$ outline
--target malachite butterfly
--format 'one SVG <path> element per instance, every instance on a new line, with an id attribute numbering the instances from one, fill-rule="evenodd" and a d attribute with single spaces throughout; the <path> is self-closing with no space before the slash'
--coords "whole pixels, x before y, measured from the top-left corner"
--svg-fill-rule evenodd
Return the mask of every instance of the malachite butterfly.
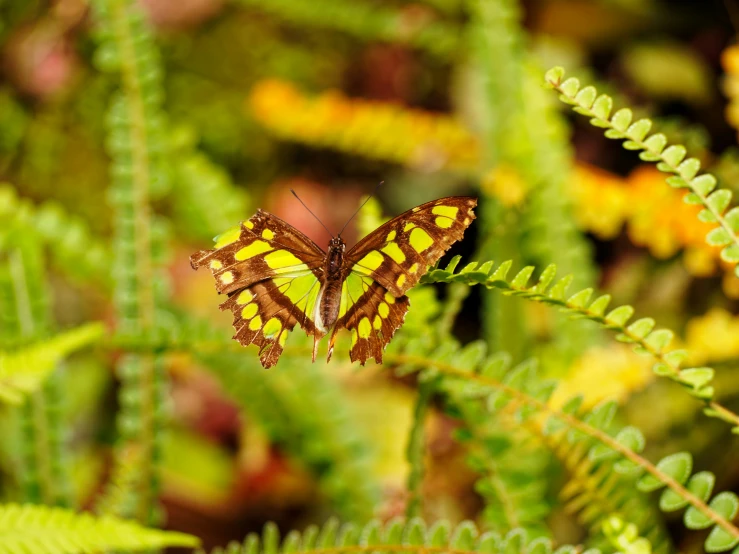
<path id="1" fill-rule="evenodd" d="M 327 253 L 301 232 L 279 218 L 261 209 L 247 221 L 217 237 L 214 249 L 198 251 L 191 256 L 192 268 L 209 267 L 215 279 L 217 291 L 229 296 L 220 309 L 230 309 L 234 315 L 235 339 L 243 345 L 256 344 L 259 348 L 261 364 L 267 368 L 275 365 L 283 351 L 288 332 L 298 323 L 308 335 L 314 337 L 313 362 L 316 358 L 319 340 L 331 331 L 327 355 L 330 361 L 338 331 L 346 327 L 351 333 L 350 359 L 364 364 L 370 357 L 381 363 L 384 349 L 403 322 L 409 306 L 409 299 L 405 294 L 463 234 L 473 220 L 477 199 L 472 197 L 446 197 L 418 206 L 390 220 L 365 237 L 347 252 L 345 243 L 340 236 L 330 239 Z"/>

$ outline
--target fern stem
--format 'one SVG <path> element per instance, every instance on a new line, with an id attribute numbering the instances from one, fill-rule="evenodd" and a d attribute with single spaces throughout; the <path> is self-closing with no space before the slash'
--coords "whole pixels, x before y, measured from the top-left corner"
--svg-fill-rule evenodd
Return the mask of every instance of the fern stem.
<path id="1" fill-rule="evenodd" d="M 532 407 L 541 413 L 549 414 L 566 424 L 569 428 L 577 430 L 593 438 L 602 444 L 607 446 L 635 464 L 641 467 L 668 487 L 733 537 L 739 538 L 739 529 L 712 509 L 701 499 L 689 491 L 677 481 L 659 469 L 649 461 L 630 449 L 624 446 L 604 432 L 582 421 L 571 415 L 560 411 L 539 400 L 528 395 L 507 384 L 476 374 L 465 371 L 447 363 L 412 355 L 394 354 L 387 356 L 389 361 L 399 364 L 407 364 L 411 366 L 432 367 L 444 374 L 467 381 L 472 381 L 484 386 L 501 391 L 524 404 Z"/>
<path id="2" fill-rule="evenodd" d="M 429 404 L 435 389 L 435 381 L 420 382 L 413 417 L 413 423 L 409 434 L 406 455 L 410 467 L 407 482 L 407 488 L 409 496 L 406 508 L 406 518 L 421 517 L 422 513 L 423 492 L 422 488 L 425 471 L 424 459 L 425 455 L 425 434 L 424 430 Z"/>
<path id="3" fill-rule="evenodd" d="M 669 377 L 680 382 L 680 365 L 669 358 L 668 353 L 659 350 L 651 345 L 645 338 L 633 332 L 626 326 L 615 326 L 603 316 L 594 312 L 589 309 L 565 300 L 564 305 L 569 311 L 580 314 L 605 327 L 623 335 L 650 355 L 665 368 L 669 370 Z M 714 413 L 707 413 L 707 415 L 716 417 L 731 424 L 739 430 L 739 416 L 716 401 L 705 401 L 707 411 L 710 410 Z M 521 295 L 525 298 L 536 300 L 537 299 Z M 517 289 L 513 290 L 527 290 L 523 288 Z"/>
<path id="4" fill-rule="evenodd" d="M 136 252 L 135 256 L 139 313 L 139 324 L 141 332 L 145 332 L 153 325 L 154 300 L 152 284 L 150 211 L 148 200 L 150 173 L 148 155 L 145 110 L 136 62 L 137 57 L 129 27 L 126 6 L 123 0 L 109 0 L 112 19 L 121 52 L 122 72 L 122 81 L 127 101 L 130 107 L 131 129 L 131 141 L 133 171 L 132 175 L 135 240 Z"/>
<path id="5" fill-rule="evenodd" d="M 34 319 L 31 303 L 31 297 L 28 287 L 26 275 L 26 270 L 24 266 L 22 252 L 18 249 L 13 249 L 8 256 L 10 273 L 12 282 L 16 308 L 16 313 L 18 325 L 18 333 L 23 337 L 29 339 L 37 333 L 37 329 Z"/>

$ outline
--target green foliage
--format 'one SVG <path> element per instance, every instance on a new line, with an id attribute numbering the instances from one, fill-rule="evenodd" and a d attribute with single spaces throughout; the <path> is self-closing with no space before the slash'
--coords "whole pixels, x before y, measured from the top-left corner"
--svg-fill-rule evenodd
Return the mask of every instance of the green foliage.
<path id="1" fill-rule="evenodd" d="M 739 498 L 733 492 L 712 490 L 720 475 L 693 468 L 693 455 L 671 443 L 644 453 L 651 430 L 608 401 L 586 410 L 577 396 L 558 408 L 550 400 L 556 377 L 572 378 L 574 357 L 600 342 L 605 330 L 654 360 L 653 372 L 681 386 L 672 388 L 739 433 L 739 419 L 713 368 L 672 347 L 673 333 L 635 311 L 650 312 L 679 329 L 684 315 L 641 304 L 642 297 L 609 311 L 610 295 L 594 295 L 597 270 L 585 229 L 576 226 L 570 187 L 576 163 L 563 116 L 543 89 L 530 43 L 538 41 L 553 1 L 528 16 L 519 0 L 423 0 L 410 4 L 389 0 L 242 0 L 197 22 L 185 8 L 171 12 L 132 0 L 94 0 L 90 26 L 80 24 L 84 14 L 35 2 L 28 8 L 0 0 L 0 36 L 8 81 L 0 92 L 0 173 L 19 186 L 0 185 L 0 417 L 8 439 L 0 443 L 0 496 L 0 517 L 0 553 L 132 551 L 198 545 L 193 536 L 147 529 L 139 524 L 163 523 L 162 497 L 174 506 L 185 488 L 162 465 L 172 372 L 177 413 L 204 441 L 212 439 L 234 486 L 220 502 L 234 515 L 268 519 L 249 492 L 286 475 L 320 497 L 313 507 L 281 515 L 280 526 L 301 525 L 337 512 L 345 521 L 288 533 L 281 541 L 275 525 L 217 552 L 268 554 L 301 552 L 552 553 L 560 507 L 584 528 L 586 545 L 634 554 L 667 554 L 674 549 L 661 512 L 679 512 L 686 530 L 705 530 L 707 552 L 737 549 Z M 331 182 L 336 195 L 386 176 L 388 162 L 405 164 L 403 182 L 381 192 L 409 208 L 414 195 L 479 194 L 475 264 L 432 269 L 409 295 L 413 307 L 386 352 L 383 385 L 417 393 L 406 444 L 407 476 L 396 467 L 389 483 L 377 474 L 385 445 L 364 429 L 342 379 L 352 379 L 345 347 L 338 348 L 329 369 L 309 363 L 312 345 L 296 329 L 277 368 L 267 372 L 216 323 L 193 315 L 207 299 L 185 276 L 187 241 L 200 241 L 246 218 L 255 207 L 286 210 L 282 196 L 294 180 Z M 702 206 L 698 219 L 714 226 L 706 239 L 732 267 L 739 264 L 739 208 L 731 208 L 732 194 L 666 136 L 689 145 L 691 135 L 680 122 L 649 136 L 652 122 L 624 109 L 610 113 L 621 91 L 602 96 L 555 68 L 546 77 L 564 101 L 666 173 L 670 186 L 688 189 L 685 202 Z M 322 90 L 297 127 L 328 132 L 304 135 L 300 146 L 279 143 L 242 112 L 250 87 L 261 79 L 290 79 L 313 91 Z M 463 492 L 476 500 L 434 504 L 434 473 L 425 461 L 438 453 L 434 439 L 471 473 Z M 67 60 L 75 82 L 58 94 L 36 93 L 12 62 L 16 49 L 36 62 Z M 658 96 L 666 91 L 688 97 L 678 84 L 641 74 L 645 54 L 631 48 L 627 70 Z M 117 371 L 117 402 L 75 380 L 86 362 L 103 378 Z M 385 219 L 376 199 L 359 215 L 359 235 L 372 231 Z M 92 443 L 96 452 L 75 467 L 87 484 L 73 483 L 68 464 L 71 449 L 84 450 Z M 291 86 L 274 81 L 268 108 L 290 108 Z M 63 407 L 68 398 L 107 406 L 85 417 Z M 637 276 L 624 287 L 607 272 L 604 283 L 616 297 L 645 284 Z M 79 187 L 64 199 L 51 191 L 79 178 Z M 91 505 L 99 517 L 49 507 Z M 97 348 L 94 364 L 71 355 L 92 345 Z M 535 278 L 532 265 L 509 278 L 510 267 L 530 263 L 547 268 Z M 545 321 L 539 304 L 564 312 Z M 511 201 L 501 189 L 520 187 L 521 197 Z M 110 165 L 109 187 L 103 189 L 100 168 Z M 447 522 L 473 513 L 479 524 Z M 192 486 L 186 501 L 207 503 Z M 711 159 L 705 143 L 696 139 L 701 159 Z M 228 429 L 220 429 L 219 408 L 228 413 Z M 626 2 L 592 2 L 597 11 Z M 580 545 L 560 547 L 559 554 L 584 551 Z M 189 466 L 205 465 L 207 457 L 192 455 Z M 259 191 L 271 182 L 279 183 L 262 198 Z M 729 382 L 734 363 L 721 368 Z M 100 209 L 104 189 L 111 209 Z M 185 442 L 175 456 L 197 447 Z M 556 280 L 555 262 L 567 276 Z M 117 445 L 108 465 L 107 445 Z M 341 86 L 341 101 L 329 90 Z M 482 308 L 472 305 L 482 290 Z M 588 59 L 581 43 L 576 57 Z"/>
<path id="2" fill-rule="evenodd" d="M 572 159 L 564 123 L 538 84 L 539 73 L 525 47 L 526 37 L 520 22 L 520 9 L 516 1 L 488 2 L 471 2 L 472 19 L 470 39 L 480 73 L 484 78 L 478 77 L 485 103 L 478 106 L 478 118 L 485 150 L 482 171 L 496 171 L 494 178 L 503 180 L 502 187 L 515 186 L 505 181 L 505 173 L 512 171 L 526 182 L 527 196 L 524 208 L 505 207 L 489 195 L 481 207 L 480 225 L 483 234 L 478 259 L 513 259 L 541 264 L 558 263 L 567 272 L 574 272 L 577 286 L 585 287 L 594 284 L 595 275 L 588 244 L 575 226 L 571 213 L 572 207 L 565 188 L 572 175 Z M 484 318 L 487 337 L 496 339 L 491 344 L 498 348 L 504 348 L 517 357 L 531 355 L 530 346 L 521 342 L 528 332 L 518 306 L 486 292 Z M 562 324 L 557 325 L 556 343 L 547 357 L 551 366 L 558 353 L 560 366 L 565 366 L 594 339 L 593 330 Z"/>
<path id="3" fill-rule="evenodd" d="M 104 326 L 99 323 L 87 323 L 76 328 L 59 334 L 43 341 L 10 351 L 0 351 L 0 401 L 16 404 L 21 404 L 29 394 L 37 390 L 54 370 L 59 362 L 67 357 L 72 353 L 100 341 L 104 335 Z"/>
<path id="4" fill-rule="evenodd" d="M 607 525 L 613 518 L 615 513 L 628 514 L 631 527 L 645 535 L 655 553 L 663 553 L 672 552 L 673 546 L 658 511 L 649 498 L 637 491 L 633 476 L 616 472 L 613 468 L 613 461 L 607 457 L 591 455 L 588 446 L 583 443 L 571 444 L 566 433 L 555 435 L 544 435 L 544 439 L 566 471 L 567 483 L 561 488 L 560 497 L 568 513 L 576 514 L 579 521 L 593 533 L 597 534 L 603 531 L 610 541 Z M 580 400 L 576 396 L 567 407 L 572 406 Z M 634 431 L 627 427 L 624 432 L 625 436 Z M 637 448 L 638 442 L 631 445 L 632 449 L 639 450 L 644 447 Z"/>
<path id="5" fill-rule="evenodd" d="M 628 324 L 634 312 L 633 307 L 626 305 L 606 311 L 611 300 L 609 295 L 602 295 L 591 301 L 594 289 L 588 288 L 568 296 L 567 290 L 573 280 L 569 274 L 555 282 L 556 268 L 553 264 L 544 270 L 534 284 L 528 285 L 534 270 L 532 266 L 525 267 L 511 279 L 506 278 L 513 264 L 509 260 L 495 267 L 491 260 L 482 264 L 472 262 L 455 273 L 459 257 L 453 259 L 445 269 L 431 270 L 421 282 L 436 282 L 478 284 L 490 288 L 501 289 L 505 294 L 559 307 L 576 319 L 588 319 L 596 322 L 605 328 L 617 332 L 617 340 L 634 344 L 636 352 L 652 356 L 656 361 L 653 370 L 657 375 L 666 377 L 682 385 L 686 391 L 706 404 L 705 414 L 732 423 L 734 433 L 739 432 L 739 417 L 713 399 L 716 392 L 710 384 L 714 373 L 711 368 L 682 368 L 681 365 L 687 356 L 687 352 L 680 349 L 668 349 L 674 333 L 666 329 L 652 330 L 655 322 L 647 317 Z"/>
<path id="6" fill-rule="evenodd" d="M 580 83 L 575 77 L 563 81 L 565 71 L 557 66 L 546 73 L 546 82 L 558 91 L 563 101 L 574 106 L 574 110 L 589 117 L 592 125 L 606 129 L 605 136 L 612 139 L 624 140 L 623 147 L 628 150 L 641 151 L 639 157 L 643 160 L 656 163 L 659 170 L 672 175 L 665 180 L 671 187 L 690 189 L 683 197 L 684 203 L 704 206 L 698 216 L 701 221 L 717 224 L 715 228 L 706 235 L 706 243 L 711 246 L 724 247 L 720 257 L 726 262 L 735 266 L 735 273 L 739 276 L 739 222 L 739 206 L 728 210 L 733 193 L 725 189 L 714 190 L 718 183 L 712 174 L 705 172 L 699 174 L 701 164 L 697 158 L 686 158 L 687 151 L 683 145 L 668 145 L 666 136 L 660 132 L 649 135 L 652 124 L 651 120 L 644 118 L 632 122 L 633 114 L 629 108 L 622 108 L 612 114 L 613 102 L 608 95 L 599 95 L 593 86 L 580 87 Z"/>
<path id="7" fill-rule="evenodd" d="M 619 516 L 613 515 L 604 524 L 604 532 L 613 546 L 617 548 L 625 554 L 651 554 L 652 550 L 652 546 L 649 540 L 638 535 L 638 530 L 634 524 L 624 522 Z"/>
<path id="8" fill-rule="evenodd" d="M 9 231 L 15 229 L 19 232 L 34 235 L 50 246 L 49 250 L 57 266 L 65 273 L 79 280 L 95 280 L 107 284 L 108 277 L 109 249 L 99 238 L 95 237 L 84 220 L 68 213 L 57 203 L 49 201 L 37 207 L 26 199 L 21 199 L 10 185 L 0 185 L 0 218 L 3 222 L 3 226 L 0 230 L 0 248 L 7 244 Z"/>
<path id="9" fill-rule="evenodd" d="M 421 512 L 422 504 L 422 487 L 424 475 L 424 455 L 426 449 L 424 427 L 430 403 L 435 387 L 435 382 L 420 384 L 413 415 L 413 422 L 406 448 L 406 455 L 410 468 L 408 473 L 407 488 L 410 497 L 407 503 L 406 516 L 409 519 L 422 516 Z"/>
<path id="10" fill-rule="evenodd" d="M 705 543 L 707 550 L 717 552 L 729 550 L 739 543 L 739 529 L 731 522 L 739 507 L 739 501 L 734 493 L 726 492 L 716 495 L 709 506 L 705 502 L 712 491 L 703 485 L 707 479 L 702 473 L 692 488 L 688 480 L 692 467 L 692 460 L 688 454 L 682 453 L 664 457 L 656 466 L 641 456 L 646 441 L 640 431 L 632 427 L 619 427 L 614 422 L 616 407 L 612 402 L 601 403 L 591 411 L 580 409 L 581 399 L 575 397 L 559 411 L 546 403 L 553 389 L 552 383 L 537 377 L 533 364 L 522 364 L 510 370 L 500 356 L 485 357 L 483 348 L 474 347 L 472 358 L 468 352 L 451 350 L 443 345 L 430 351 L 421 339 L 403 344 L 403 353 L 393 353 L 392 361 L 400 365 L 400 372 L 418 371 L 420 379 L 424 380 L 444 376 L 440 388 L 451 396 L 483 400 L 488 411 L 496 413 L 506 410 L 521 423 L 535 414 L 547 416 L 541 428 L 545 435 L 558 436 L 562 434 L 571 446 L 581 445 L 587 449 L 588 457 L 594 461 L 611 460 L 611 472 L 637 479 L 642 490 L 652 490 L 664 486 L 668 486 L 667 499 L 660 502 L 661 509 L 674 510 L 690 505 L 685 520 L 713 528 Z M 591 505 L 589 509 L 598 510 L 598 505 Z M 703 499 L 696 494 L 696 490 L 704 494 Z"/>
<path id="11" fill-rule="evenodd" d="M 441 550 L 464 554 L 476 552 L 490 554 L 506 553 L 551 554 L 554 550 L 550 541 L 545 539 L 529 540 L 525 532 L 519 531 L 512 532 L 502 537 L 493 533 L 480 533 L 472 522 L 466 521 L 454 526 L 442 519 L 429 528 L 419 517 L 407 521 L 396 519 L 384 524 L 374 520 L 363 526 L 348 524 L 342 526 L 335 520 L 330 520 L 321 528 L 310 526 L 303 532 L 292 531 L 281 540 L 277 527 L 273 524 L 266 525 L 262 536 L 255 534 L 249 535 L 242 545 L 233 544 L 225 549 L 215 549 L 211 554 L 287 554 L 295 551 L 307 554 L 335 550 L 360 552 L 377 551 L 379 547 L 383 547 L 381 551 L 419 553 Z M 561 547 L 555 551 L 563 554 L 568 551 L 568 547 Z M 594 549 L 590 554 L 598 554 Z"/>
<path id="12" fill-rule="evenodd" d="M 164 261 L 163 243 L 167 228 L 152 217 L 150 199 L 166 190 L 168 182 L 166 159 L 165 118 L 161 108 L 162 98 L 161 70 L 156 45 L 143 15 L 133 1 L 122 0 L 101 0 L 95 3 L 100 44 L 96 53 L 96 63 L 100 69 L 120 74 L 122 90 L 114 94 L 107 117 L 107 146 L 111 159 L 109 196 L 115 219 L 113 245 L 114 257 L 112 270 L 118 334 L 135 335 L 151 333 L 156 324 L 156 311 L 167 292 L 167 283 L 155 269 Z M 131 448 L 141 453 L 137 485 L 128 489 L 129 497 L 118 505 L 120 515 L 137 516 L 143 523 L 155 519 L 155 498 L 159 485 L 158 464 L 165 414 L 163 408 L 167 386 L 163 359 L 153 356 L 124 355 L 118 362 L 117 370 L 122 382 L 119 394 L 122 409 L 118 416 L 121 443 L 117 452 L 116 471 L 124 471 L 124 460 Z"/>
<path id="13" fill-rule="evenodd" d="M 367 520 L 378 497 L 379 484 L 371 478 L 372 452 L 368 450 L 369 441 L 360 434 L 336 383 L 314 366 L 307 366 L 304 358 L 310 347 L 304 341 L 304 348 L 297 351 L 295 356 L 280 362 L 280 372 L 265 372 L 257 360 L 245 357 L 236 352 L 200 353 L 197 358 L 221 380 L 224 390 L 263 426 L 272 440 L 286 449 L 292 456 L 301 461 L 317 475 L 322 494 L 338 512 L 353 521 Z"/>
<path id="14" fill-rule="evenodd" d="M 370 2 L 358 1 L 348 3 L 337 0 L 322 0 L 315 2 L 304 0 L 239 0 L 239 3 L 280 18 L 300 27 L 313 27 L 343 32 L 362 40 L 377 40 L 406 45 L 426 51 L 433 55 L 443 58 L 449 58 L 455 54 L 459 46 L 461 30 L 456 26 L 442 20 L 421 21 L 413 26 L 409 26 L 404 11 L 375 5 Z"/>
<path id="15" fill-rule="evenodd" d="M 68 453 L 64 438 L 63 422 L 59 415 L 62 403 L 60 363 L 68 354 L 100 339 L 104 333 L 101 324 L 90 323 L 56 336 L 51 336 L 50 303 L 39 237 L 28 229 L 11 229 L 5 238 L 8 249 L 7 264 L 0 265 L 2 299 L 0 303 L 4 317 L 3 347 L 7 349 L 0 351 L 0 401 L 23 405 L 15 411 L 9 411 L 8 432 L 16 431 L 18 442 L 17 461 L 22 469 L 19 473 L 20 497 L 23 501 L 63 506 L 70 505 Z"/>
<path id="16" fill-rule="evenodd" d="M 220 232 L 225 222 L 237 222 L 247 213 L 246 204 L 246 196 L 242 190 L 235 188 L 227 172 L 217 165 L 204 154 L 195 149 L 192 131 L 186 128 L 180 128 L 175 133 L 172 148 L 172 155 L 175 161 L 172 172 L 174 215 L 188 236 L 195 238 L 210 238 Z"/>
<path id="17" fill-rule="evenodd" d="M 65 509 L 31 505 L 6 504 L 0 506 L 0 554 L 14 554 L 20 552 L 32 552 L 36 554 L 60 554 L 93 553 L 105 550 L 119 550 L 140 551 L 174 546 L 187 547 L 195 547 L 200 543 L 196 537 L 182 533 L 144 528 L 136 523 L 109 516 L 96 518 L 88 514 L 80 514 Z"/>

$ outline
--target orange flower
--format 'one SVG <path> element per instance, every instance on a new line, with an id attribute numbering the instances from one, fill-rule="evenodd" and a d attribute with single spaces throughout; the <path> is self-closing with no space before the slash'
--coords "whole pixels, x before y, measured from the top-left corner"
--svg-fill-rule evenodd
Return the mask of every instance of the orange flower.
<path id="1" fill-rule="evenodd" d="M 681 200 L 686 191 L 670 188 L 665 182 L 666 175 L 652 166 L 642 165 L 633 171 L 628 179 L 629 201 L 633 209 L 629 219 L 629 235 L 634 244 L 646 246 L 652 254 L 659 258 L 669 257 L 681 248 L 709 249 L 716 258 L 719 251 L 710 247 L 705 242 L 705 236 L 714 227 L 710 224 L 702 222 L 696 218 L 702 207 L 686 204 Z"/>

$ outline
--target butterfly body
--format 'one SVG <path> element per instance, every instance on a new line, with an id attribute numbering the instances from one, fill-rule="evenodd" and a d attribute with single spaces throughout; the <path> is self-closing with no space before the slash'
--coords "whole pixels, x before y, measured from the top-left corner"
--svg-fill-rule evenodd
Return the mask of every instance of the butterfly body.
<path id="1" fill-rule="evenodd" d="M 325 332 L 332 328 L 337 320 L 340 306 L 342 286 L 346 271 L 344 264 L 345 243 L 341 237 L 337 237 L 330 240 L 324 273 L 325 277 L 319 296 L 318 304 L 319 308 L 315 321 L 318 328 Z"/>
<path id="2" fill-rule="evenodd" d="M 258 344 L 263 367 L 272 367 L 280 357 L 289 331 L 299 324 L 308 335 L 314 337 L 313 362 L 316 358 L 319 340 L 331 331 L 327 356 L 330 361 L 338 331 L 346 328 L 351 334 L 350 359 L 364 364 L 371 357 L 381 364 L 383 349 L 403 322 L 410 303 L 405 294 L 464 232 L 474 218 L 475 197 L 447 197 L 414 208 L 380 226 L 347 252 L 345 243 L 341 237 L 332 238 L 326 253 L 301 232 L 272 214 L 260 210 L 247 221 L 216 238 L 215 249 L 195 252 L 191 257 L 192 268 L 209 267 L 215 279 L 217 292 L 229 295 L 220 307 L 234 313 L 235 339 L 244 345 Z"/>

